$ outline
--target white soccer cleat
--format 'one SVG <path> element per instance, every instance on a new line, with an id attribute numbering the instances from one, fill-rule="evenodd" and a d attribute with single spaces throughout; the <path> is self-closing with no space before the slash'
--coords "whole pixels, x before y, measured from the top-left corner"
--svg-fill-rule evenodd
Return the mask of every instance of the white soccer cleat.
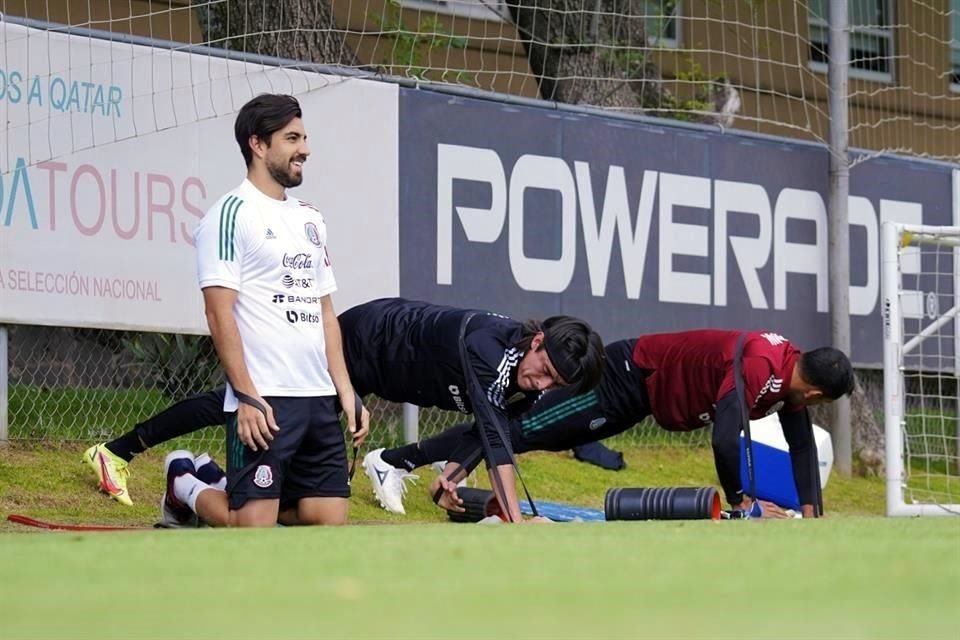
<path id="1" fill-rule="evenodd" d="M 166 488 L 160 501 L 161 513 L 161 519 L 160 526 L 167 528 L 193 528 L 198 526 L 198 518 L 188 506 L 175 497 L 174 484 L 176 478 L 186 474 L 195 474 L 194 456 L 190 451 L 178 450 L 167 455 L 164 462 L 164 471 L 166 478 Z"/>
<path id="2" fill-rule="evenodd" d="M 403 469 L 397 468 L 383 461 L 382 454 L 385 449 L 381 448 L 372 451 L 365 455 L 362 464 L 373 488 L 375 496 L 382 507 L 388 511 L 395 513 L 404 514 L 403 498 L 407 491 L 407 480 L 416 481 L 420 477 L 410 473 Z"/>

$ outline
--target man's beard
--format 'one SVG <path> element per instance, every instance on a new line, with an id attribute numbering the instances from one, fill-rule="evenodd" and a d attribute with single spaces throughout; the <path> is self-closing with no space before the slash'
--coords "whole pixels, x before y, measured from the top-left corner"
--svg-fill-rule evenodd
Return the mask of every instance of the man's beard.
<path id="1" fill-rule="evenodd" d="M 284 166 L 272 163 L 267 163 L 267 169 L 273 179 L 284 188 L 291 188 L 299 186 L 302 182 L 302 169 L 300 175 L 294 175 L 291 170 L 290 165 L 290 161 Z"/>

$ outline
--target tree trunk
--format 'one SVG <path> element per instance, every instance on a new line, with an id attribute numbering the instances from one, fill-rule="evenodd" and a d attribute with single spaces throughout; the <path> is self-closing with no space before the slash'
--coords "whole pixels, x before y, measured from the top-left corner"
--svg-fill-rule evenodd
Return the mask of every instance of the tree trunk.
<path id="1" fill-rule="evenodd" d="M 657 69 L 636 52 L 646 47 L 642 0 L 507 0 L 510 14 L 519 32 L 543 99 L 560 102 L 622 108 L 639 111 L 641 107 L 640 95 L 631 85 L 638 79 L 659 80 Z"/>
<path id="2" fill-rule="evenodd" d="M 857 375 L 855 390 L 850 398 L 851 412 L 852 445 L 854 456 L 854 474 L 864 476 L 883 476 L 885 472 L 885 436 L 874 407 L 877 403 L 882 401 L 882 378 L 878 381 L 866 373 L 868 380 L 861 379 L 862 375 Z M 810 412 L 814 422 L 825 428 L 831 428 L 829 405 L 819 405 Z M 879 387 L 879 394 L 870 392 Z M 867 385 L 862 384 L 865 380 Z"/>
<path id="3" fill-rule="evenodd" d="M 360 64 L 353 51 L 349 48 L 336 24 L 331 7 L 326 0 L 228 0 L 224 2 L 202 5 L 197 9 L 209 45 L 243 52 L 273 56 L 306 62 L 356 67 Z"/>
<path id="4" fill-rule="evenodd" d="M 647 111 L 662 117 L 707 122 L 729 126 L 740 107 L 739 94 L 730 82 L 724 79 L 696 79 L 697 72 L 691 71 L 695 98 L 688 101 L 679 100 L 665 85 L 660 70 L 652 60 L 645 25 L 651 7 L 643 0 L 506 0 L 510 15 L 518 30 L 543 99 L 566 103 L 585 104 L 640 113 Z"/>
<path id="5" fill-rule="evenodd" d="M 885 433 L 881 418 L 883 398 L 883 374 L 878 371 L 861 371 L 857 376 L 856 387 L 851 398 L 851 413 L 852 443 L 854 455 L 855 471 L 858 475 L 868 475 L 885 476 Z"/>

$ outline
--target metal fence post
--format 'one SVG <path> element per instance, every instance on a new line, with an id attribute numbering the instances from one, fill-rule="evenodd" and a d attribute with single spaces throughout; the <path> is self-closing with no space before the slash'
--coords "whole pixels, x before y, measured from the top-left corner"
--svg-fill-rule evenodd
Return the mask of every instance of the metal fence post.
<path id="1" fill-rule="evenodd" d="M 403 423 L 404 441 L 408 444 L 419 441 L 419 407 L 408 403 L 403 404 Z"/>
<path id="2" fill-rule="evenodd" d="M 832 346 L 851 356 L 851 342 L 849 300 L 850 278 L 848 206 L 849 199 L 848 106 L 849 43 L 848 20 L 848 0 L 831 0 L 829 8 L 829 131 L 829 293 Z M 849 397 L 844 397 L 831 404 L 831 428 L 836 468 L 841 475 L 849 476 L 852 471 L 852 429 Z"/>
<path id="3" fill-rule="evenodd" d="M 7 441 L 9 437 L 8 407 L 9 401 L 9 384 L 8 369 L 9 365 L 8 350 L 8 329 L 4 326 L 0 325 L 0 441 Z"/>

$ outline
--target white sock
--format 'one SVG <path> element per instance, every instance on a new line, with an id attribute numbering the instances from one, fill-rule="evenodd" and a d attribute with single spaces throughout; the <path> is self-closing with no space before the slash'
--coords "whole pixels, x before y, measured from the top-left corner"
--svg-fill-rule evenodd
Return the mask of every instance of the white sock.
<path id="1" fill-rule="evenodd" d="M 178 477 L 174 481 L 174 492 L 176 497 L 196 513 L 196 501 L 201 492 L 208 489 L 216 489 L 203 482 L 190 473 L 186 473 Z"/>
<path id="2" fill-rule="evenodd" d="M 213 460 L 208 453 L 202 453 L 194 459 L 195 468 L 199 470 L 199 469 Z M 207 485 L 218 490 L 225 491 L 227 484 L 226 476 L 222 476 L 217 482 Z"/>

